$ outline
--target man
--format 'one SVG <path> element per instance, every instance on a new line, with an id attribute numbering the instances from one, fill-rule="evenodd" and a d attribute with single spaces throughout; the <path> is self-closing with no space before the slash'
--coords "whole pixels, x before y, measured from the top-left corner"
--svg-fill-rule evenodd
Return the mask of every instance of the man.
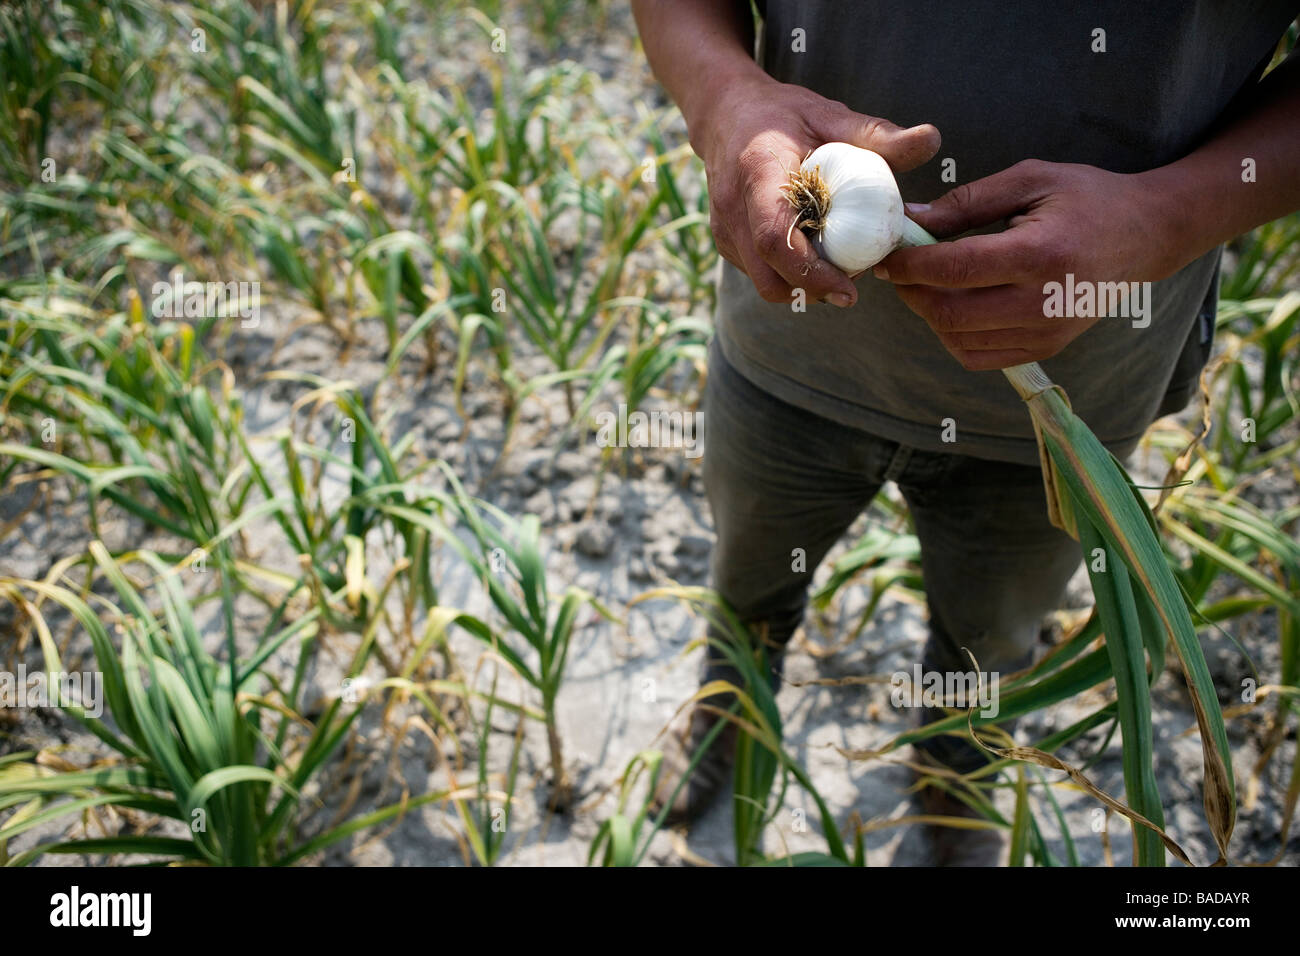
<path id="1" fill-rule="evenodd" d="M 1042 616 L 1056 606 L 1081 557 L 1077 543 L 1049 523 L 1029 415 L 997 369 L 1038 360 L 1106 445 L 1124 458 L 1154 419 L 1185 407 L 1210 349 L 1221 243 L 1300 207 L 1300 83 L 1294 57 L 1259 81 L 1299 4 L 1281 1 L 1053 4 L 909 0 L 908 4 L 763 0 L 757 45 L 748 0 L 632 0 L 649 64 L 683 113 L 692 146 L 706 164 L 714 236 L 723 259 L 706 400 L 710 424 L 704 476 L 718 538 L 712 561 L 713 584 L 754 631 L 780 649 L 801 621 L 809 581 L 821 559 L 888 479 L 896 482 L 909 504 L 922 546 L 931 633 L 923 661 L 926 671 L 967 671 L 966 647 L 985 671 L 1012 672 L 1028 663 Z M 778 187 L 811 149 L 833 140 L 873 149 L 891 163 L 915 221 L 949 243 L 894 252 L 868 276 L 850 278 L 817 256 Z M 1047 306 L 1050 283 L 1151 283 L 1123 319 Z M 672 816 L 686 820 L 700 812 L 728 777 L 735 735 L 729 727 L 676 799 Z M 927 830 L 932 864 L 998 863 L 999 844 L 971 830 Z M 665 800 L 716 718 L 698 708 L 667 743 Z M 938 736 L 925 744 L 923 756 L 964 773 L 986 760 L 970 742 Z M 935 792 L 922 801 L 931 813 L 965 814 L 964 805 Z M 738 679 L 716 659 L 708 659 L 703 678 Z"/>

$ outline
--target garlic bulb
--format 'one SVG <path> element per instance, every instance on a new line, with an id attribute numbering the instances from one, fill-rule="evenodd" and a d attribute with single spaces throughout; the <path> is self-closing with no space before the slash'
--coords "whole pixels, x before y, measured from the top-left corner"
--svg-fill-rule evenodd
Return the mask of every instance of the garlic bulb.
<path id="1" fill-rule="evenodd" d="M 782 190 L 798 213 L 791 228 L 807 229 L 819 254 L 850 276 L 867 270 L 904 243 L 910 222 L 904 214 L 903 202 L 895 179 L 886 161 L 876 152 L 841 142 L 823 144 L 810 153 Z"/>

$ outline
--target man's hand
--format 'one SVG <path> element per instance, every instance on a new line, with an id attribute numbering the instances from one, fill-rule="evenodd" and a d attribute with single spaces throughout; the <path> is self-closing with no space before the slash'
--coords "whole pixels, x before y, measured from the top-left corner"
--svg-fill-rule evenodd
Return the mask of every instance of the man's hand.
<path id="1" fill-rule="evenodd" d="M 1089 166 L 1027 160 L 999 173 L 954 189 L 912 217 L 941 239 L 1009 218 L 1008 230 L 894 252 L 877 266 L 874 274 L 895 283 L 899 298 L 929 323 L 945 346 L 969 370 L 989 370 L 1052 357 L 1099 319 L 1045 317 L 1046 283 L 1064 283 L 1069 272 L 1077 282 L 1155 281 L 1171 274 L 1205 250 L 1181 241 L 1168 212 L 1169 204 L 1136 175 L 1117 174 Z"/>
<path id="2" fill-rule="evenodd" d="M 764 75 L 733 82 L 691 122 L 691 140 L 705 163 L 709 186 L 711 226 L 720 254 L 747 274 L 764 300 L 772 302 L 791 302 L 794 288 L 802 288 L 807 299 L 847 307 L 857 300 L 856 290 L 848 276 L 817 255 L 806 235 L 789 229 L 796 213 L 779 189 L 809 151 L 827 142 L 840 141 L 877 151 L 898 171 L 910 170 L 931 158 L 939 150 L 939 132 L 929 124 L 904 130 L 883 119 L 863 115 L 800 86 L 780 83 Z"/>

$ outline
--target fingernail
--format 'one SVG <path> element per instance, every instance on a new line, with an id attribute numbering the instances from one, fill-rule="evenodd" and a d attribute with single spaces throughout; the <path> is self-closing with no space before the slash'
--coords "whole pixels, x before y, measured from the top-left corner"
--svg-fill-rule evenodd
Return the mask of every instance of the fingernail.
<path id="1" fill-rule="evenodd" d="M 889 280 L 889 274 L 887 269 L 882 265 L 876 265 L 872 271 L 874 276 L 879 279 L 887 281 Z"/>
<path id="2" fill-rule="evenodd" d="M 830 304 L 840 308 L 847 308 L 853 305 L 853 298 L 845 293 L 829 293 L 826 297 L 826 301 Z"/>
<path id="3" fill-rule="evenodd" d="M 931 205 L 927 203 L 905 203 L 905 210 L 910 213 L 923 213 L 928 211 L 931 209 Z"/>

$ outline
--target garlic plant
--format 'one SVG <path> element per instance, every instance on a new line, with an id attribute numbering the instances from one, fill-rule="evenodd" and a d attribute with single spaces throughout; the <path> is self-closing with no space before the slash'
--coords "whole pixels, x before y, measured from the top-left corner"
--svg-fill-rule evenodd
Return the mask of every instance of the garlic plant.
<path id="1" fill-rule="evenodd" d="M 1116 684 L 1124 752 L 1124 777 L 1134 831 L 1134 857 L 1139 865 L 1164 866 L 1163 808 L 1150 771 L 1153 755 L 1150 687 L 1162 670 L 1166 640 L 1171 644 L 1185 673 L 1203 747 L 1205 812 L 1223 862 L 1235 821 L 1235 791 L 1230 752 L 1217 695 L 1182 591 L 1168 565 L 1148 506 L 1120 464 L 1071 409 L 1066 395 L 1035 362 L 1002 370 L 1029 408 L 1038 443 L 1048 507 L 1053 523 L 1081 541 L 1094 557 L 1098 550 L 1106 552 L 1105 571 L 1090 575 Z M 937 240 L 904 215 L 900 192 L 886 161 L 874 152 L 842 143 L 829 143 L 811 152 L 781 190 L 797 211 L 794 227 L 808 231 L 819 253 L 850 275 L 867 270 L 898 247 L 933 244 Z M 1015 757 L 1054 767 L 1051 758 L 1032 748 L 1017 748 Z"/>
<path id="2" fill-rule="evenodd" d="M 790 229 L 806 230 L 818 254 L 852 277 L 867 270 L 899 248 L 934 244 L 938 240 L 905 215 L 900 191 L 889 165 L 877 152 L 836 141 L 824 144 L 811 152 L 780 189 L 797 212 Z M 1055 387 L 1035 362 L 1003 369 L 1006 376 L 1025 400 L 1045 389 Z M 1054 521 L 1060 517 L 1054 509 Z"/>
<path id="3" fill-rule="evenodd" d="M 896 181 L 886 161 L 876 152 L 840 142 L 824 144 L 810 153 L 782 190 L 799 213 L 791 227 L 808 230 L 818 254 L 851 276 L 869 269 L 900 246 L 924 245 L 936 241 L 904 214 L 903 202 Z"/>

